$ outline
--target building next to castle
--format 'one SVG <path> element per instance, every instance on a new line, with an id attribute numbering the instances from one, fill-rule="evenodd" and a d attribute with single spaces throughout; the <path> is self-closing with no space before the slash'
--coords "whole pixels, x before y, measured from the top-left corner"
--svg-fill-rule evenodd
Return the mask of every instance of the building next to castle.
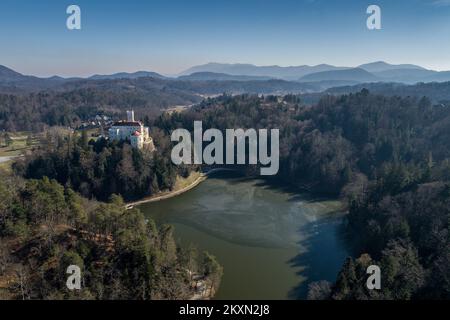
<path id="1" fill-rule="evenodd" d="M 139 149 L 148 148 L 151 150 L 154 150 L 154 146 L 153 141 L 149 134 L 149 128 L 144 126 L 141 122 L 135 121 L 134 116 L 134 111 L 127 111 L 127 120 L 122 120 L 116 122 L 108 129 L 109 139 L 114 140 L 128 140 L 132 146 Z"/>

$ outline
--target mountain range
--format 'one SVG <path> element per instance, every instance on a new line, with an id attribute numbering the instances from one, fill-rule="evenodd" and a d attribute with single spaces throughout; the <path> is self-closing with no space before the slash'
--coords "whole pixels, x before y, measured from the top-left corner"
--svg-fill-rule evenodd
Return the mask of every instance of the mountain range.
<path id="1" fill-rule="evenodd" d="M 308 65 L 287 67 L 273 66 L 257 66 L 250 64 L 231 64 L 209 63 L 207 64 L 193 67 L 181 73 L 181 75 L 189 75 L 193 73 L 206 72 L 219 73 L 240 76 L 244 75 L 248 76 L 267 77 L 294 81 L 308 74 L 325 71 L 340 70 L 348 69 L 345 67 L 340 67 L 324 64 L 313 66 L 306 66 Z"/>
<path id="2" fill-rule="evenodd" d="M 341 67 L 324 64 L 313 66 L 292 66 L 288 67 L 272 66 L 257 66 L 249 64 L 232 64 L 210 63 L 203 65 L 193 67 L 181 73 L 181 75 L 189 75 L 195 73 L 217 73 L 238 76 L 266 77 L 291 81 L 309 82 L 312 81 L 332 81 L 339 80 L 343 81 L 370 82 L 399 82 L 412 84 L 417 82 L 450 81 L 450 71 L 439 72 L 433 70 L 429 70 L 420 66 L 411 64 L 391 64 L 381 61 L 365 64 L 355 67 Z"/>
<path id="3" fill-rule="evenodd" d="M 353 67 L 346 67 L 323 64 L 312 66 L 292 66 L 288 67 L 274 66 L 258 66 L 250 64 L 233 64 L 211 63 L 192 67 L 176 76 L 167 77 L 155 72 L 147 71 L 140 71 L 132 73 L 123 72 L 106 75 L 95 75 L 85 78 L 64 78 L 56 76 L 48 78 L 41 78 L 34 76 L 24 75 L 4 66 L 0 66 L 0 92 L 6 92 L 35 91 L 69 86 L 73 83 L 108 80 L 132 79 L 148 78 L 169 81 L 177 81 L 177 86 L 180 86 L 180 82 L 191 82 L 187 87 L 199 88 L 200 84 L 213 81 L 217 82 L 213 87 L 220 91 L 222 85 L 224 93 L 228 88 L 239 88 L 239 82 L 252 82 L 244 87 L 251 87 L 253 92 L 258 92 L 258 86 L 265 89 L 261 91 L 267 92 L 268 88 L 274 85 L 274 92 L 281 92 L 293 89 L 310 91 L 321 91 L 335 86 L 350 85 L 355 85 L 363 83 L 386 83 L 395 82 L 407 84 L 450 81 L 450 71 L 444 71 L 440 72 L 427 69 L 417 65 L 407 64 L 391 64 L 381 61 Z M 271 80 L 281 80 L 281 82 L 275 82 Z M 211 88 L 210 84 L 206 85 Z"/>
<path id="4" fill-rule="evenodd" d="M 146 77 L 150 77 L 155 78 L 164 79 L 165 77 L 155 72 L 141 71 L 137 71 L 139 72 L 129 73 L 124 72 L 107 75 L 94 75 L 88 78 L 88 79 L 95 80 L 116 79 L 134 79 Z"/>

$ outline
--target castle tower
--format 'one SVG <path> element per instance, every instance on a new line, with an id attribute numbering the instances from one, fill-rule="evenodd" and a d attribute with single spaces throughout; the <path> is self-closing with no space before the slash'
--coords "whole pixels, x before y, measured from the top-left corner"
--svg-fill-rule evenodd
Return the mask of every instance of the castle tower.
<path id="1" fill-rule="evenodd" d="M 132 109 L 131 111 L 127 111 L 127 121 L 130 122 L 134 122 L 135 120 L 134 116 L 134 112 Z"/>

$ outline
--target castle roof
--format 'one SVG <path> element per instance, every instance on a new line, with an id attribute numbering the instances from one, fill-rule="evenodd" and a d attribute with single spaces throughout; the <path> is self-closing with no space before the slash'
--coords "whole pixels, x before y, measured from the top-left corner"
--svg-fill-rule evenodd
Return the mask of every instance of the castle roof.
<path id="1" fill-rule="evenodd" d="M 118 121 L 113 124 L 113 126 L 139 126 L 139 128 L 142 124 L 138 121 L 130 122 L 132 121 Z"/>

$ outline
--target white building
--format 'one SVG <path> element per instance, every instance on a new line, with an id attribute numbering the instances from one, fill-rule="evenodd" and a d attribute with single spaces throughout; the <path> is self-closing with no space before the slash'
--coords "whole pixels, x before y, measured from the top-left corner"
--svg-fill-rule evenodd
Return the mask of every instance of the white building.
<path id="1" fill-rule="evenodd" d="M 127 111 L 127 121 L 122 120 L 114 123 L 108 131 L 110 140 L 128 140 L 134 148 L 141 149 L 148 146 L 152 151 L 154 148 L 153 141 L 149 134 L 149 128 L 144 126 L 141 122 L 135 121 L 134 116 L 134 111 Z"/>

